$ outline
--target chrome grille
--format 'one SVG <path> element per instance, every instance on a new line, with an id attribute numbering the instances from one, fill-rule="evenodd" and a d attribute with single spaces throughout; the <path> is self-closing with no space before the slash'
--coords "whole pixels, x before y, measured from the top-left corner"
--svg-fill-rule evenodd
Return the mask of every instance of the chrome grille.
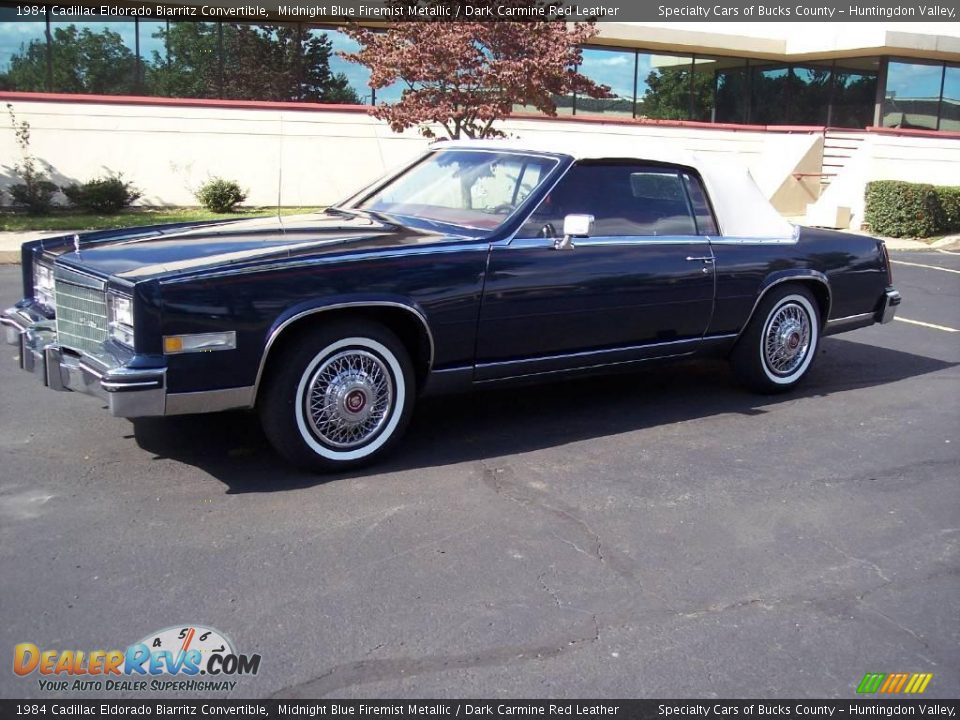
<path id="1" fill-rule="evenodd" d="M 58 277 L 55 282 L 57 334 L 60 345 L 69 348 L 93 354 L 99 352 L 108 335 L 106 298 L 104 291 L 67 282 Z"/>

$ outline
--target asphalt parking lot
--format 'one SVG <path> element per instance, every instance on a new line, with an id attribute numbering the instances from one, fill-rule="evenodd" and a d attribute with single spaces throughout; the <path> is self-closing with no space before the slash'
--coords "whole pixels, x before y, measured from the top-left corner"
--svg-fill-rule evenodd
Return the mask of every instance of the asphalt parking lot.
<path id="1" fill-rule="evenodd" d="M 16 369 L 14 348 L 4 346 L 0 367 L 0 657 L 22 642 L 63 649 L 123 648 L 157 629 L 196 622 L 224 631 L 241 652 L 262 654 L 260 674 L 240 680 L 232 697 L 852 697 L 865 672 L 933 672 L 926 698 L 960 697 L 960 331 L 960 275 L 960 256 L 934 252 L 895 253 L 895 283 L 904 297 L 901 320 L 826 339 L 806 385 L 796 394 L 768 399 L 740 390 L 723 363 L 701 362 L 640 373 L 428 401 L 420 407 L 403 448 L 384 465 L 345 477 L 316 477 L 289 470 L 268 448 L 254 417 L 243 414 L 130 421 L 108 417 L 95 399 L 47 391 Z M 16 678 L 7 667 L 0 675 L 0 697 L 43 697 L 35 677 Z M 0 267 L 0 300 L 7 304 L 19 298 L 19 268 Z"/>

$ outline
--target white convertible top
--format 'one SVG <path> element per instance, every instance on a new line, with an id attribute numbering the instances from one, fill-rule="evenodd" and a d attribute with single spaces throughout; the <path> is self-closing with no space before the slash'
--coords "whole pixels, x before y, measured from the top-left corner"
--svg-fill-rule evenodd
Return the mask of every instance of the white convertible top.
<path id="1" fill-rule="evenodd" d="M 522 140 L 510 139 L 442 141 L 431 148 L 453 148 L 457 147 L 496 150 L 525 151 L 568 155 L 578 159 L 632 159 L 675 164 L 690 167 L 698 171 L 704 182 L 718 220 L 722 235 L 726 238 L 793 239 L 796 228 L 778 213 L 759 189 L 746 167 L 736 161 L 725 158 L 721 160 L 657 143 L 625 137 L 615 139 L 608 136 L 599 138 L 560 140 L 540 138 Z"/>

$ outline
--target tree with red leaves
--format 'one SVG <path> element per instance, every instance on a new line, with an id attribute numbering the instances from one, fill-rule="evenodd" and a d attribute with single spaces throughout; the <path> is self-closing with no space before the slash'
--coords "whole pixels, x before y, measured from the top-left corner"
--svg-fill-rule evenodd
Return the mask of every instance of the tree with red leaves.
<path id="1" fill-rule="evenodd" d="M 579 46 L 597 33 L 595 22 L 568 23 L 561 19 L 539 21 L 506 21 L 464 22 L 447 20 L 394 22 L 385 32 L 356 27 L 347 31 L 362 46 L 357 53 L 343 53 L 342 57 L 370 68 L 370 87 L 380 89 L 399 81 L 405 86 L 400 100 L 394 103 L 379 103 L 369 110 L 374 117 L 387 121 L 396 133 L 417 125 L 426 138 L 436 137 L 432 125 L 440 125 L 450 139 L 503 136 L 492 124 L 510 114 L 515 105 L 529 105 L 550 116 L 558 114 L 554 96 L 575 93 L 596 97 L 609 97 L 609 90 L 577 72 L 582 56 Z M 549 0 L 473 0 L 471 6 L 503 6 L 544 8 L 542 18 L 558 17 L 562 3 Z M 456 0 L 427 0 L 430 6 L 454 5 Z M 384 4 L 410 5 L 412 0 L 389 0 Z"/>

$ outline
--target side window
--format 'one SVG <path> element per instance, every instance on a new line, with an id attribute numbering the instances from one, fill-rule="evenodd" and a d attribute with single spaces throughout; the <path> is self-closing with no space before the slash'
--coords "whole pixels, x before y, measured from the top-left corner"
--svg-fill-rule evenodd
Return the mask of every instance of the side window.
<path id="1" fill-rule="evenodd" d="M 681 171 L 663 167 L 624 163 L 602 163 L 586 162 L 576 164 L 544 199 L 519 232 L 517 237 L 553 237 L 562 234 L 563 218 L 569 214 L 592 214 L 595 218 L 593 235 L 610 237 L 625 236 L 661 236 L 696 235 L 697 227 L 688 202 Z"/>
<path id="2" fill-rule="evenodd" d="M 697 234 L 714 236 L 719 235 L 719 231 L 702 185 L 698 178 L 689 173 L 683 173 L 683 179 L 695 213 L 697 228 Z"/>

